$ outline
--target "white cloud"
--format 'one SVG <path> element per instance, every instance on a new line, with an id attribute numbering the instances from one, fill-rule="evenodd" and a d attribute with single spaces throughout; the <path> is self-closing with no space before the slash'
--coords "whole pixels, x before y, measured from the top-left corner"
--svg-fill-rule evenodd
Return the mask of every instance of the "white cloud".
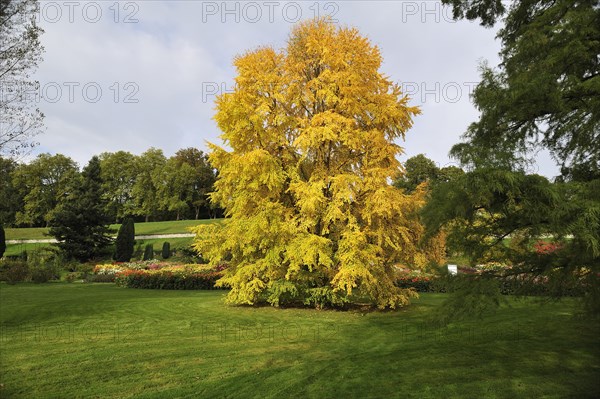
<path id="1" fill-rule="evenodd" d="M 82 10 L 87 3 L 80 3 L 71 24 L 65 7 L 61 19 L 52 24 L 42 12 L 42 23 L 46 31 L 42 39 L 46 49 L 45 59 L 36 76 L 49 91 L 57 85 L 63 88 L 62 97 L 55 104 L 42 99 L 40 107 L 46 115 L 47 132 L 38 138 L 41 143 L 38 152 L 64 153 L 84 165 L 92 155 L 105 151 L 125 150 L 140 154 L 151 146 L 162 148 L 168 155 L 188 145 L 205 149 L 204 141 L 219 142 L 217 128 L 212 120 L 214 93 L 233 88 L 233 57 L 263 44 L 282 48 L 299 11 L 303 19 L 332 13 L 342 24 L 354 26 L 381 48 L 384 59 L 383 72 L 412 91 L 413 103 L 422 106 L 423 115 L 417 117 L 404 145 L 408 157 L 422 152 L 442 166 L 450 162 L 446 154 L 468 125 L 478 117 L 468 97 L 469 85 L 479 80 L 477 68 L 479 59 L 488 59 L 496 65 L 499 43 L 494 40 L 495 31 L 467 22 L 452 22 L 448 11 L 430 2 L 366 1 L 297 3 L 172 1 L 118 2 L 97 2 L 102 8 L 102 17 L 95 23 L 87 22 Z M 549 175 L 556 173 L 546 159 L 540 171 Z M 98 86 L 103 92 L 98 102 L 89 102 Z M 75 82 L 73 101 L 68 101 L 69 87 L 67 82 Z M 95 6 L 88 6 L 88 15 L 94 15 Z M 138 23 L 124 23 L 125 19 L 138 19 Z M 138 103 L 125 103 L 127 95 Z M 81 92 L 86 83 L 88 92 Z"/>

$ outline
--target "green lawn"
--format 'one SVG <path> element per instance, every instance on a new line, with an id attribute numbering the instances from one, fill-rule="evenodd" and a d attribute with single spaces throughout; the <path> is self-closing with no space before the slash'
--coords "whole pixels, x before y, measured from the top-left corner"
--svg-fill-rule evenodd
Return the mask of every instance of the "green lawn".
<path id="1" fill-rule="evenodd" d="M 193 237 L 184 237 L 180 238 L 173 238 L 151 239 L 140 239 L 136 240 L 136 248 L 140 247 L 139 248 L 142 253 L 146 244 L 152 244 L 155 251 L 159 251 L 162 250 L 163 243 L 167 240 L 170 244 L 172 249 L 185 246 L 190 246 L 193 241 Z"/>
<path id="2" fill-rule="evenodd" d="M 203 224 L 213 223 L 221 219 L 203 219 L 201 220 L 190 220 L 172 221 L 158 222 L 136 223 L 135 226 L 135 231 L 136 235 L 150 235 L 167 234 L 190 233 L 188 228 Z M 121 225 L 111 225 L 113 229 L 117 230 Z"/>
<path id="3" fill-rule="evenodd" d="M 53 244 L 47 243 L 20 243 L 18 244 L 7 244 L 7 247 L 4 256 L 13 256 L 20 255 L 24 251 L 30 252 L 51 246 Z"/>
<path id="4" fill-rule="evenodd" d="M 150 239 L 140 239 L 136 240 L 136 249 L 139 245 L 140 252 L 143 252 L 144 246 L 147 244 L 152 244 L 155 251 L 160 251 L 164 242 L 168 241 L 171 245 L 172 250 L 177 247 L 188 246 L 193 242 L 193 237 L 186 237 L 184 238 L 172 238 Z M 47 247 L 51 247 L 53 245 L 49 243 L 21 243 L 17 244 L 7 244 L 7 248 L 4 256 L 15 256 L 20 254 L 25 250 L 30 252 Z"/>
<path id="5" fill-rule="evenodd" d="M 192 220 L 170 221 L 158 222 L 136 223 L 135 228 L 136 235 L 153 235 L 168 234 L 189 233 L 188 228 L 202 224 L 209 223 L 213 223 L 222 219 L 204 219 L 202 220 Z M 6 240 L 26 240 L 45 239 L 52 238 L 48 236 L 48 228 L 5 228 L 6 236 Z M 116 232 L 120 226 L 119 224 L 114 224 L 110 226 Z"/>
<path id="6" fill-rule="evenodd" d="M 600 398 L 600 351 L 597 334 L 599 325 L 573 316 L 573 308 L 569 302 L 540 307 L 529 301 L 514 301 L 491 318 L 453 324 L 444 329 L 428 322 L 429 313 L 443 300 L 443 294 L 425 294 L 409 308 L 401 311 L 371 313 L 240 307 L 227 307 L 221 301 L 224 291 L 162 291 L 126 289 L 107 284 L 50 283 L 43 285 L 26 284 L 14 286 L 0 285 L 0 325 L 1 329 L 0 396 L 14 398 L 98 397 L 147 398 L 527 398 Z"/>

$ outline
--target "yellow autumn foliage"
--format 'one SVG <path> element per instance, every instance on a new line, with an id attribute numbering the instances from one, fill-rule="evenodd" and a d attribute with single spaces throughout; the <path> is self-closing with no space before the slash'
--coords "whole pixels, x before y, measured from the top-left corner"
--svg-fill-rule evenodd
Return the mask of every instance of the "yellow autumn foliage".
<path id="1" fill-rule="evenodd" d="M 397 157 L 403 149 L 394 142 L 403 138 L 419 108 L 408 106 L 408 98 L 401 93 L 400 88 L 379 71 L 382 61 L 380 50 L 352 28 L 339 28 L 324 19 L 298 24 L 292 31 L 286 48 L 279 52 L 266 46 L 235 58 L 237 74 L 235 91 L 217 97 L 215 119 L 222 132 L 221 138 L 230 150 L 211 144 L 210 162 L 220 171 L 211 200 L 226 210 L 225 223 L 198 226 L 194 247 L 214 264 L 226 260 L 231 266 L 219 283 L 232 287 L 226 299 L 232 304 L 253 304 L 263 301 L 278 305 L 286 299 L 318 304 L 311 294 L 347 301 L 352 294 L 369 299 L 380 308 L 406 305 L 416 293 L 394 286 L 395 265 L 399 263 L 421 267 L 440 257 L 440 245 L 420 244 L 424 231 L 417 213 L 425 202 L 426 188 L 422 187 L 410 196 L 388 184 L 401 168 Z"/>

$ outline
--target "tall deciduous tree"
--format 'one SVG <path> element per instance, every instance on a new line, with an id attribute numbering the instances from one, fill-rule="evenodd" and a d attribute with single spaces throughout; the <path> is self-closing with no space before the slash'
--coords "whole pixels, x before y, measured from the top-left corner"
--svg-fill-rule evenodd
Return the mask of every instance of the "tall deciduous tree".
<path id="1" fill-rule="evenodd" d="M 13 183 L 12 176 L 19 166 L 16 162 L 10 159 L 0 157 L 0 222 L 9 225 L 14 223 L 16 213 L 23 210 L 23 201 L 22 192 Z"/>
<path id="2" fill-rule="evenodd" d="M 404 165 L 404 172 L 400 174 L 394 183 L 396 187 L 404 189 L 409 192 L 413 192 L 420 183 L 436 181 L 439 169 L 434 162 L 421 153 L 417 155 L 412 157 L 407 160 Z"/>
<path id="3" fill-rule="evenodd" d="M 187 163 L 179 163 L 176 158 L 170 158 L 163 167 L 157 168 L 152 172 L 152 182 L 156 189 L 156 193 L 160 209 L 175 213 L 177 221 L 188 210 L 194 194 L 194 183 L 196 179 L 196 174 L 194 168 Z"/>
<path id="4" fill-rule="evenodd" d="M 187 164 L 191 166 L 194 170 L 194 179 L 192 185 L 191 197 L 189 199 L 189 205 L 194 211 L 195 220 L 199 218 L 200 212 L 203 208 L 208 210 L 210 214 L 211 209 L 208 194 L 213 191 L 213 188 L 216 177 L 215 172 L 209 163 L 206 154 L 195 148 L 191 147 L 177 151 L 174 157 L 180 165 Z"/>
<path id="5" fill-rule="evenodd" d="M 132 192 L 136 204 L 135 213 L 145 217 L 146 223 L 158 212 L 161 207 L 157 193 L 158 189 L 153 178 L 156 170 L 165 166 L 167 161 L 161 149 L 151 148 L 135 159 L 137 164 L 136 169 L 138 173 Z"/>
<path id="6" fill-rule="evenodd" d="M 80 261 L 87 261 L 103 253 L 111 241 L 109 224 L 111 220 L 105 212 L 105 201 L 102 197 L 102 183 L 99 157 L 94 156 L 83 170 L 79 179 L 70 186 L 69 192 L 65 193 L 65 198 L 60 204 L 52 220 L 52 228 L 48 232 L 58 240 L 57 246 L 64 252 L 67 257 L 76 259 Z"/>
<path id="7" fill-rule="evenodd" d="M 0 4 L 0 149 L 0 155 L 13 156 L 28 152 L 35 144 L 32 140 L 41 131 L 43 123 L 43 114 L 36 107 L 36 97 L 33 93 L 38 89 L 39 83 L 31 80 L 31 76 L 35 71 L 42 58 L 43 48 L 39 39 L 43 31 L 36 23 L 36 18 L 39 12 L 39 4 L 37 0 L 3 0 Z"/>
<path id="8" fill-rule="evenodd" d="M 54 216 L 55 209 L 61 200 L 67 195 L 73 179 L 77 176 L 78 170 L 77 165 L 72 159 L 60 154 L 55 155 L 45 154 L 40 154 L 37 158 L 28 164 L 17 168 L 13 174 L 13 183 L 24 200 L 24 207 L 22 211 L 17 212 L 15 219 L 17 224 L 35 226 L 48 225 Z"/>
<path id="9" fill-rule="evenodd" d="M 100 155 L 102 184 L 103 186 L 103 195 L 107 202 L 107 211 L 115 221 L 122 220 L 127 216 L 135 214 L 135 202 L 133 196 L 133 188 L 136 181 L 138 166 L 135 155 L 125 151 L 119 151 L 114 153 L 104 153 Z"/>
<path id="10" fill-rule="evenodd" d="M 379 71 L 382 60 L 380 51 L 354 29 L 338 28 L 322 19 L 299 24 L 292 32 L 286 50 L 279 52 L 266 46 L 236 58 L 236 90 L 218 97 L 216 120 L 231 151 L 212 145 L 211 162 L 219 172 L 212 199 L 226 210 L 228 218 L 221 224 L 198 227 L 195 248 L 214 263 L 229 259 L 231 266 L 219 283 L 231 286 L 227 299 L 234 304 L 250 304 L 266 301 L 276 306 L 290 300 L 318 306 L 343 303 L 357 293 L 381 308 L 403 306 L 415 292 L 395 287 L 394 264 L 424 265 L 429 257 L 419 249 L 418 242 L 423 229 L 416 214 L 423 203 L 423 191 L 407 196 L 387 182 L 399 171 L 398 155 L 403 151 L 394 141 L 403 138 L 419 109 L 410 106 L 398 87 Z"/>

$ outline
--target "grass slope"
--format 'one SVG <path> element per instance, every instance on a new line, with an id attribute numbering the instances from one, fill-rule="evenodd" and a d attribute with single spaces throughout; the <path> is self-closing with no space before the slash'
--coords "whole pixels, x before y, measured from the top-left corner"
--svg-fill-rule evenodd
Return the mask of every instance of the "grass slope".
<path id="1" fill-rule="evenodd" d="M 155 235 L 170 234 L 189 233 L 188 228 L 203 224 L 212 223 L 220 221 L 222 219 L 204 219 L 202 220 L 190 220 L 170 221 L 158 222 L 136 223 L 135 228 L 136 235 Z M 6 236 L 6 240 L 25 240 L 48 239 L 48 228 L 5 228 Z M 110 226 L 115 232 L 115 236 L 121 224 L 114 224 Z"/>
<path id="2" fill-rule="evenodd" d="M 569 301 L 542 307 L 527 301 L 516 301 L 486 320 L 456 323 L 444 328 L 428 323 L 428 314 L 443 301 L 443 294 L 424 295 L 413 305 L 403 311 L 371 313 L 240 307 L 226 307 L 221 301 L 224 291 L 160 291 L 123 289 L 110 284 L 0 285 L 0 318 L 2 351 L 0 359 L 0 396 L 13 398 L 88 397 L 153 398 L 334 398 L 568 398 L 600 397 L 600 368 L 597 324 L 575 318 Z"/>

